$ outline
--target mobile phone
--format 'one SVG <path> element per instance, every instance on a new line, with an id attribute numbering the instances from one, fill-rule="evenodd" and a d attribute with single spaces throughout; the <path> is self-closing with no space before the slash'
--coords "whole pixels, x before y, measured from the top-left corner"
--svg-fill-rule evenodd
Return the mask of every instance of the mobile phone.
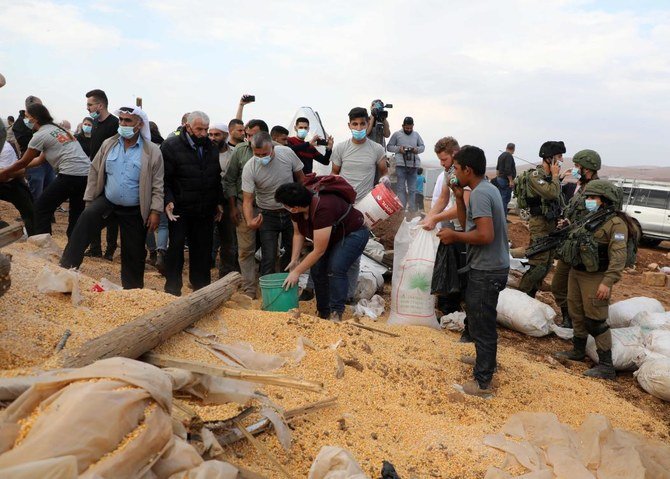
<path id="1" fill-rule="evenodd" d="M 326 146 L 328 143 L 329 142 L 325 139 L 317 139 L 316 144 L 320 146 Z"/>
<path id="2" fill-rule="evenodd" d="M 255 95 L 243 95 L 242 99 L 246 102 L 255 102 Z"/>

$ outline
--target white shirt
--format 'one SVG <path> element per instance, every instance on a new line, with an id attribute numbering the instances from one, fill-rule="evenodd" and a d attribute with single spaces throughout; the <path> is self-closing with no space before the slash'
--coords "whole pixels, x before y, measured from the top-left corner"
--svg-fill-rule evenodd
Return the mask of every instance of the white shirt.
<path id="1" fill-rule="evenodd" d="M 6 168 L 10 166 L 15 163 L 18 159 L 16 154 L 10 143 L 6 141 L 0 153 L 0 168 Z"/>

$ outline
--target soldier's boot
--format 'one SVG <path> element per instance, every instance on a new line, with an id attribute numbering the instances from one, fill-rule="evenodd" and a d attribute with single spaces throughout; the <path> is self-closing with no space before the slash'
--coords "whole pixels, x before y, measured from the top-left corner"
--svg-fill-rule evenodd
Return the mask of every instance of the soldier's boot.
<path id="1" fill-rule="evenodd" d="M 583 361 L 586 356 L 586 348 L 587 338 L 582 338 L 573 336 L 573 349 L 568 351 L 563 351 L 555 353 L 554 357 L 558 359 L 565 359 L 573 361 Z"/>
<path id="2" fill-rule="evenodd" d="M 612 359 L 612 354 L 611 350 L 604 351 L 602 350 L 597 350 L 599 360 L 599 364 L 584 372 L 584 375 L 590 377 L 611 380 L 616 380 L 616 374 Z"/>
<path id="3" fill-rule="evenodd" d="M 568 328 L 572 329 L 572 320 L 569 314 L 568 309 L 567 307 L 562 307 L 561 310 L 563 320 L 560 326 L 564 328 Z"/>

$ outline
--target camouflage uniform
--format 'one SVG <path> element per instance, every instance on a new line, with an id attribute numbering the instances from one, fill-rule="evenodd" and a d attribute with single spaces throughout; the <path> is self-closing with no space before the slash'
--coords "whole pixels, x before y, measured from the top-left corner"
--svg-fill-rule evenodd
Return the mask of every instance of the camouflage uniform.
<path id="1" fill-rule="evenodd" d="M 535 170 L 530 173 L 529 182 L 529 196 L 526 201 L 529 205 L 531 216 L 529 220 L 529 225 L 531 245 L 537 240 L 554 231 L 556 227 L 556 214 L 560 210 L 561 188 L 559 177 L 552 178 L 551 174 L 545 172 L 543 165 L 539 165 Z M 519 289 L 533 297 L 551 268 L 555 250 L 550 250 L 534 256 L 528 260 L 530 267 L 521 279 Z"/>
<path id="2" fill-rule="evenodd" d="M 567 298 L 569 313 L 572 319 L 574 332 L 572 351 L 557 353 L 559 357 L 578 360 L 583 359 L 588 335 L 592 335 L 595 339 L 600 365 L 584 373 L 589 376 L 613 379 L 615 375 L 611 355 L 612 342 L 610 329 L 606 321 L 608 315 L 609 299 L 597 299 L 596 294 L 600 284 L 610 287 L 610 297 L 612 286 L 621 279 L 622 272 L 626 264 L 627 252 L 628 228 L 624 220 L 614 214 L 592 233 L 597 246 L 597 271 L 588 272 L 583 264 L 573 266 L 569 273 Z M 584 191 L 584 196 L 604 196 L 608 188 L 617 188 L 612 184 L 603 180 L 591 180 Z"/>
<path id="3" fill-rule="evenodd" d="M 571 267 L 559 258 L 556 263 L 551 285 L 551 290 L 557 304 L 561 310 L 563 318 L 562 326 L 571 328 L 572 324 L 567 305 L 568 275 Z M 588 214 L 584 202 L 585 196 L 583 192 L 587 182 L 583 181 L 581 185 L 581 188 L 570 200 L 564 211 L 564 218 L 568 220 L 570 224 L 580 221 Z M 592 176 L 589 181 L 591 181 L 599 179 L 597 173 L 601 166 L 601 160 L 599 154 L 592 150 L 582 150 L 573 155 L 573 163 L 581 167 L 588 169 L 593 172 Z"/>

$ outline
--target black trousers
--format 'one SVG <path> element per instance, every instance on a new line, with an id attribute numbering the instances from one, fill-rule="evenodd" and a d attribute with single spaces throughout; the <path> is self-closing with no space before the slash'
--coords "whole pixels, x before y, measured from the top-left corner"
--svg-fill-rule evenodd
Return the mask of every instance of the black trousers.
<path id="1" fill-rule="evenodd" d="M 55 179 L 42 193 L 35 203 L 35 234 L 51 233 L 51 220 L 57 208 L 65 201 L 69 201 L 69 210 L 67 236 L 69 238 L 79 217 L 84 209 L 85 204 L 83 198 L 87 183 L 87 176 L 77 176 L 58 174 Z"/>
<path id="2" fill-rule="evenodd" d="M 114 217 L 121 230 L 121 281 L 124 289 L 143 288 L 144 284 L 145 252 L 145 241 L 147 229 L 142 217 L 139 206 L 127 207 L 112 204 L 103 194 L 92 202 L 82 213 L 64 251 L 60 264 L 65 268 L 79 267 L 83 260 L 85 250 L 91 240 L 91 236 L 97 233 L 108 218 Z"/>
<path id="3" fill-rule="evenodd" d="M 12 204 L 19 212 L 24 223 L 28 236 L 35 235 L 35 215 L 33 202 L 31 193 L 25 181 L 20 178 L 16 178 L 8 182 L 0 183 L 0 200 L 6 201 Z"/>
<path id="4" fill-rule="evenodd" d="M 215 223 L 214 233 L 213 260 L 216 260 L 216 250 L 218 246 L 220 260 L 219 273 L 220 278 L 231 272 L 235 271 L 239 272 L 240 268 L 238 260 L 238 256 L 237 239 L 235 226 L 230 219 L 230 208 L 224 206 L 224 212 L 221 221 Z"/>
<path id="5" fill-rule="evenodd" d="M 117 248 L 117 242 L 119 231 L 119 224 L 117 221 L 115 216 L 110 216 L 103 224 L 100 229 L 92 235 L 90 245 L 91 251 L 95 253 L 102 253 L 101 238 L 101 229 L 106 227 L 106 248 L 104 252 L 113 254 Z"/>
<path id="6" fill-rule="evenodd" d="M 165 292 L 175 295 L 180 297 L 183 284 L 182 275 L 184 263 L 184 248 L 188 239 L 189 255 L 189 280 L 194 290 L 199 289 L 211 283 L 211 269 L 210 271 L 214 223 L 211 215 L 189 215 L 181 214 L 177 221 L 169 221 L 169 243 L 166 258 L 166 277 Z"/>
<path id="7" fill-rule="evenodd" d="M 281 244 L 284 250 L 284 253 L 280 260 L 279 272 L 283 272 L 290 262 L 292 251 L 293 228 L 290 213 L 283 211 L 260 210 L 263 216 L 263 222 L 259 230 L 260 234 L 261 256 L 260 275 L 262 276 L 278 272 L 276 271 L 278 252 L 278 244 L 281 234 Z"/>

